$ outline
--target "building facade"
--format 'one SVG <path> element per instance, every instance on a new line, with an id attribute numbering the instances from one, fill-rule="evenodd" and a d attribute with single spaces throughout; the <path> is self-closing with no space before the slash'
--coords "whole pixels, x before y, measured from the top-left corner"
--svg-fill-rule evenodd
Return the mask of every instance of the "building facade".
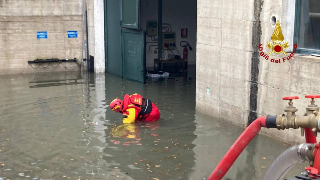
<path id="1" fill-rule="evenodd" d="M 303 98 L 307 94 L 319 94 L 320 42 L 320 34 L 318 30 L 320 25 L 320 3 L 316 0 L 239 0 L 197 0 L 197 8 L 196 23 L 191 23 L 193 11 L 191 7 L 187 6 L 188 1 L 181 1 L 186 12 L 178 11 L 174 8 L 170 11 L 166 7 L 171 7 L 171 1 L 163 1 L 163 7 L 164 21 L 170 22 L 178 35 L 181 28 L 188 28 L 190 37 L 187 41 L 194 42 L 196 33 L 196 46 L 189 56 L 192 57 L 196 54 L 196 61 L 193 57 L 189 63 L 196 64 L 196 104 L 197 110 L 244 127 L 260 116 L 281 114 L 288 102 L 282 101 L 282 97 L 294 95 L 300 96 L 300 100 L 294 100 L 294 104 L 299 110 L 297 114 L 303 115 L 310 100 Z M 0 74 L 8 74 L 55 71 L 64 71 L 63 67 L 34 68 L 27 63 L 36 59 L 48 59 L 52 58 L 67 59 L 78 58 L 78 64 L 84 65 L 83 58 L 94 55 L 95 63 L 95 72 L 105 72 L 107 64 L 107 40 L 105 36 L 106 20 L 106 0 L 82 0 L 36 1 L 2 0 L 0 4 L 0 60 L 2 64 L 0 68 Z M 284 42 L 289 46 L 284 49 L 286 55 L 282 53 L 265 55 L 271 51 L 267 46 L 277 26 L 277 21 L 280 24 Z M 297 143 L 302 141 L 299 130 L 288 130 L 284 131 L 272 130 L 263 130 L 263 133 L 290 143 Z M 157 13 L 153 13 L 156 9 L 156 1 L 143 0 L 141 6 L 141 29 L 145 29 L 145 21 L 157 20 Z M 156 49 L 152 50 L 148 49 L 146 56 L 152 59 L 146 63 L 152 67 Z M 68 38 L 68 31 L 77 31 L 77 38 Z M 38 38 L 37 32 L 47 32 L 47 38 Z M 294 51 L 294 56 L 289 57 Z M 173 6 L 179 6 L 178 2 Z"/>

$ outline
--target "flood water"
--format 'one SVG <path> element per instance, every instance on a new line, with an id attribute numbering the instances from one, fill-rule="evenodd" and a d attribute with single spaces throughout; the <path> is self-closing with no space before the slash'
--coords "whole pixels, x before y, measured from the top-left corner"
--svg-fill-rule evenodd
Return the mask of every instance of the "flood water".
<path id="1" fill-rule="evenodd" d="M 195 75 L 191 73 L 188 77 L 180 77 L 157 81 L 148 81 L 146 85 L 131 81 L 107 74 L 60 73 L 53 73 L 22 75 L 0 76 L 0 179 L 54 179 L 114 179 L 157 180 L 184 179 L 199 180 L 208 177 L 223 156 L 243 130 L 243 129 L 195 111 Z M 276 157 L 290 146 L 267 137 L 259 135 L 247 147 L 227 174 L 224 179 L 241 180 L 260 180 Z M 122 125 L 122 115 L 111 111 L 107 105 L 116 97 L 122 98 L 126 94 L 138 93 L 152 100 L 159 107 L 161 114 L 161 118 L 158 122 Z M 305 163 L 289 171 L 289 178 L 301 173 Z"/>

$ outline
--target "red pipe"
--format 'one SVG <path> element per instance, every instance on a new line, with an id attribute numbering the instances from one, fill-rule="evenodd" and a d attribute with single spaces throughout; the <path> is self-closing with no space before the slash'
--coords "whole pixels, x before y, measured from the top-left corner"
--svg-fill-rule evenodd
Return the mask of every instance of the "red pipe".
<path id="1" fill-rule="evenodd" d="M 240 136 L 232 146 L 226 154 L 212 173 L 208 178 L 208 180 L 221 180 L 226 173 L 233 164 L 234 162 L 244 149 L 259 132 L 261 128 L 262 127 L 266 127 L 266 116 L 264 116 L 257 119 L 250 124 Z"/>
<path id="2" fill-rule="evenodd" d="M 313 144 L 317 143 L 317 139 L 316 138 L 313 134 L 310 128 L 305 128 L 305 137 L 306 143 L 313 143 Z"/>

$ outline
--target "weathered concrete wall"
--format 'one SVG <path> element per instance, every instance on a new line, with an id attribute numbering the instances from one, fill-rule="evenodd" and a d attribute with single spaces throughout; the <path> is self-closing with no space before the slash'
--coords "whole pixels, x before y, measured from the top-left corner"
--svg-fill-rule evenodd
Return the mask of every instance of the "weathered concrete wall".
<path id="1" fill-rule="evenodd" d="M 274 26 L 270 22 L 271 16 L 275 16 L 280 22 L 283 34 L 291 46 L 287 49 L 292 51 L 293 41 L 294 0 L 275 0 L 267 1 L 259 0 L 239 1 L 229 0 L 225 1 L 205 0 L 198 0 L 198 14 L 197 55 L 197 89 L 196 98 L 197 110 L 204 112 L 211 115 L 231 122 L 240 126 L 245 126 L 256 117 L 269 114 L 274 115 L 282 113 L 287 103 L 281 100 L 283 96 L 297 95 L 301 98 L 293 103 L 299 110 L 297 114 L 301 115 L 305 112 L 305 108 L 310 102 L 304 98 L 304 94 L 319 94 L 319 87 L 320 73 L 318 70 L 320 66 L 320 58 L 307 56 L 295 55 L 293 59 L 280 64 L 270 62 L 259 56 L 258 44 L 263 44 L 264 51 L 268 52 L 266 45 L 268 41 L 271 41 L 271 36 L 274 30 Z M 283 131 L 273 130 L 263 130 L 262 132 L 268 135 L 285 141 L 291 143 L 298 143 L 303 141 L 299 130 L 287 130 Z M 207 87 L 211 89 L 207 94 Z M 275 56 L 271 55 L 275 58 L 284 56 Z"/>
<path id="2" fill-rule="evenodd" d="M 316 82 L 320 82 L 320 74 L 319 70 L 320 66 L 320 58 L 309 56 L 296 55 L 288 61 L 279 64 L 273 63 L 262 58 L 260 58 L 260 70 L 258 90 L 258 107 L 257 111 L 259 116 L 270 114 L 281 114 L 288 102 L 282 100 L 282 97 L 295 95 L 301 98 L 298 100 L 294 100 L 294 106 L 298 108 L 297 115 L 303 115 L 306 111 L 306 107 L 310 104 L 310 100 L 305 98 L 306 94 L 320 94 L 320 85 Z M 295 9 L 294 2 L 296 1 L 288 0 L 283 0 L 281 1 L 264 1 L 264 6 L 261 20 L 262 28 L 261 43 L 265 44 L 269 41 L 271 41 L 271 36 L 274 30 L 270 25 L 270 17 L 273 15 L 277 16 L 280 22 L 283 33 L 285 37 L 285 41 L 289 41 L 291 46 L 287 49 L 292 50 L 293 43 L 292 38 L 293 38 L 294 10 Z M 283 131 L 273 130 L 263 130 L 263 133 L 276 138 L 279 138 L 287 142 L 294 144 L 303 142 L 304 138 L 300 136 L 300 130 L 287 130 Z M 273 55 L 274 59 L 284 57 L 283 55 L 279 56 Z M 264 46 L 265 52 L 268 49 Z M 317 102 L 318 105 L 320 105 L 320 100 Z"/>
<path id="3" fill-rule="evenodd" d="M 88 33 L 88 40 L 89 50 L 89 54 L 93 56 L 95 55 L 95 41 L 94 24 L 94 0 L 87 0 L 86 3 L 87 13 Z"/>
<path id="4" fill-rule="evenodd" d="M 31 61 L 39 58 L 58 58 L 62 59 L 66 58 L 71 59 L 75 58 L 80 59 L 82 58 L 82 32 L 83 0 L 56 0 L 44 1 L 36 0 L 32 1 L 24 0 L 0 0 L 0 60 L 1 64 L 0 69 L 0 74 L 5 74 L 26 73 L 44 71 L 42 72 L 53 71 L 59 71 L 66 70 L 61 65 L 58 69 L 52 67 L 33 69 L 28 65 L 27 61 Z M 78 38 L 70 39 L 67 38 L 67 30 L 74 30 L 78 31 Z M 37 31 L 47 31 L 48 35 L 48 39 L 37 39 Z M 69 69 L 73 69 L 76 64 L 68 64 Z"/>
<path id="5" fill-rule="evenodd" d="M 248 118 L 249 104 L 250 70 L 252 51 L 251 38 L 252 40 L 253 12 L 253 1 L 230 1 L 198 0 L 197 15 L 198 13 L 197 32 L 197 90 L 196 97 L 197 109 L 213 116 L 222 118 L 233 122 L 238 125 L 242 125 L 246 124 Z M 207 87 L 211 89 L 207 94 Z"/>
<path id="6" fill-rule="evenodd" d="M 102 0 L 94 0 L 94 24 L 95 44 L 95 72 L 105 72 L 105 64 L 106 66 L 105 59 L 105 48 L 104 23 L 104 1 Z"/>

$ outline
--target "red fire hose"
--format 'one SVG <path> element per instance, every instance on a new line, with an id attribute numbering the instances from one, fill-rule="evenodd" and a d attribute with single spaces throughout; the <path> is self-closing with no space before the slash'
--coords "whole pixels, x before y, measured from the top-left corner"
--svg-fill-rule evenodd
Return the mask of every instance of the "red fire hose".
<path id="1" fill-rule="evenodd" d="M 313 144 L 317 143 L 317 139 L 316 138 L 313 134 L 310 128 L 305 128 L 305 137 L 306 143 L 313 143 Z"/>
<path id="2" fill-rule="evenodd" d="M 266 127 L 266 116 L 264 116 L 257 119 L 250 124 L 240 136 L 237 140 L 232 146 L 226 154 L 212 173 L 208 178 L 208 180 L 221 180 L 222 178 L 233 164 L 234 162 L 244 149 L 259 132 L 261 128 L 262 127 Z"/>

